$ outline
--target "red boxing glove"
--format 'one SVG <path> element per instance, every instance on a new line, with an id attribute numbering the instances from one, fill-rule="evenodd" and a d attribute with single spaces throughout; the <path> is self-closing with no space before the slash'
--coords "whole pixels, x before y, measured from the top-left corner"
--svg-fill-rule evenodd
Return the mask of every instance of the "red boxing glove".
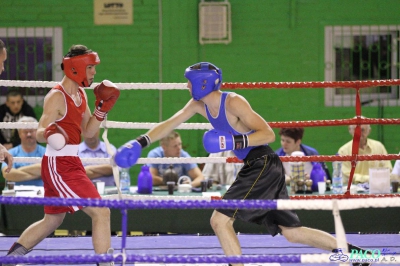
<path id="1" fill-rule="evenodd" d="M 49 124 L 46 128 L 44 132 L 44 138 L 45 138 L 48 145 L 50 145 L 53 149 L 58 150 L 62 149 L 68 142 L 69 138 L 67 134 L 64 130 L 64 129 L 59 126 L 54 122 Z"/>
<path id="2" fill-rule="evenodd" d="M 108 80 L 103 80 L 101 83 L 94 88 L 94 93 L 96 97 L 95 107 L 95 111 L 94 114 L 96 117 L 98 121 L 103 121 L 108 112 L 111 110 L 118 98 L 120 94 L 119 90 L 115 84 Z"/>

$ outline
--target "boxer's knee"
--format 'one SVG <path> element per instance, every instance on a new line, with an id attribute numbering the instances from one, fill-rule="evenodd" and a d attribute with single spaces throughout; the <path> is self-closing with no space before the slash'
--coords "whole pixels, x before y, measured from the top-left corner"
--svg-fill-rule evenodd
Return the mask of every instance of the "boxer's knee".
<path id="1" fill-rule="evenodd" d="M 62 213 L 58 214 L 45 214 L 44 218 L 43 220 L 46 225 L 48 228 L 57 229 L 62 223 L 65 217 L 65 213 Z"/>
<path id="2" fill-rule="evenodd" d="M 109 219 L 110 215 L 110 209 L 108 208 L 91 207 L 87 207 L 82 210 L 86 213 L 93 219 L 99 218 L 104 219 Z"/>
<path id="3" fill-rule="evenodd" d="M 215 210 L 212 215 L 210 219 L 210 223 L 212 228 L 213 228 L 214 232 L 218 231 L 224 228 L 231 226 L 233 226 L 233 221 L 235 220 Z"/>

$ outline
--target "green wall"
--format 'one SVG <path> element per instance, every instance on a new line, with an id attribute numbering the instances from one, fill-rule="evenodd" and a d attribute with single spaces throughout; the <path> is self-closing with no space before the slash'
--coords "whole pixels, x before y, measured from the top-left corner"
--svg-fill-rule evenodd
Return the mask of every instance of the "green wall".
<path id="1" fill-rule="evenodd" d="M 210 61 L 223 69 L 224 81 L 235 82 L 260 81 L 324 81 L 324 25 L 362 25 L 399 24 L 399 0 L 246 0 L 230 0 L 232 15 L 232 41 L 229 45 L 221 44 L 200 45 L 198 41 L 198 1 L 190 0 L 137 0 L 133 2 L 134 16 L 134 25 L 112 26 L 98 26 L 93 23 L 93 1 L 69 0 L 3 0 L 1 6 L 0 27 L 57 26 L 62 27 L 64 52 L 73 44 L 81 43 L 98 52 L 102 62 L 97 68 L 96 81 L 107 79 L 116 82 L 185 82 L 183 72 L 187 66 L 200 61 Z M 352 118 L 355 114 L 354 108 L 324 107 L 324 89 L 271 89 L 267 90 L 238 90 L 267 121 L 286 121 Z M 187 91 L 181 90 L 159 92 L 151 90 L 125 90 L 108 118 L 113 121 L 158 122 L 162 113 L 161 119 L 166 119 L 178 110 L 188 101 L 190 96 Z M 334 155 L 339 147 L 351 139 L 345 126 L 307 128 L 303 142 L 316 148 L 322 155 Z M 194 156 L 206 156 L 201 141 L 202 131 L 179 130 L 183 138 L 184 148 Z M 383 140 L 389 153 L 398 153 L 400 149 L 397 126 L 385 126 Z M 109 139 L 117 147 L 145 131 L 141 130 L 110 129 Z M 363 115 L 373 118 L 378 116 L 378 107 L 362 107 Z M 398 107 L 385 107 L 384 118 L 398 118 Z M 280 145 L 278 135 L 276 141 L 270 145 L 276 150 Z M 371 138 L 377 138 L 377 126 L 373 126 Z M 204 118 L 196 117 L 188 122 L 205 122 Z M 136 177 L 139 166 L 132 168 L 132 176 Z M 95 100 L 89 91 L 91 109 Z"/>

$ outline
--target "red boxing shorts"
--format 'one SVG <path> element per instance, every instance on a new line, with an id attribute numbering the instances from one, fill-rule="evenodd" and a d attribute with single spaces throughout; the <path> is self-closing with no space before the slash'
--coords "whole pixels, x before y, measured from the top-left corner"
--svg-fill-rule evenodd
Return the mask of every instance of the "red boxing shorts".
<path id="1" fill-rule="evenodd" d="M 44 184 L 45 197 L 72 198 L 101 198 L 97 190 L 94 185 L 88 177 L 80 159 L 78 156 L 48 156 L 48 149 L 45 156 L 43 156 L 41 173 Z M 83 208 L 85 206 L 44 206 L 44 212 L 47 214 L 55 214 L 68 212 L 72 213 Z"/>

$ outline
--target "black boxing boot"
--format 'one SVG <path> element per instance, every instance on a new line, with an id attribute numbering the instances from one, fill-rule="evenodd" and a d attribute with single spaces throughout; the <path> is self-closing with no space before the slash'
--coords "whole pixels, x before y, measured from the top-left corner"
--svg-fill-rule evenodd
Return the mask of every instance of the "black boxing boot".
<path id="1" fill-rule="evenodd" d="M 356 250 L 358 254 L 361 251 L 363 253 L 367 252 L 366 251 L 366 250 L 354 245 L 348 243 L 348 253 L 352 253 L 352 250 Z M 351 264 L 354 266 L 368 266 L 372 265 L 371 263 L 367 263 L 355 262 Z M 332 252 L 334 253 L 338 253 L 338 251 L 337 249 L 333 249 Z M 371 252 L 368 252 L 366 253 L 371 255 Z"/>
<path id="2" fill-rule="evenodd" d="M 366 251 L 366 250 L 348 243 L 348 250 L 350 254 L 352 250 L 356 250 L 358 252 L 362 251 L 364 254 Z M 353 266 L 369 266 L 373 264 L 370 263 L 352 263 Z M 371 252 L 367 252 L 367 254 L 371 254 Z"/>

